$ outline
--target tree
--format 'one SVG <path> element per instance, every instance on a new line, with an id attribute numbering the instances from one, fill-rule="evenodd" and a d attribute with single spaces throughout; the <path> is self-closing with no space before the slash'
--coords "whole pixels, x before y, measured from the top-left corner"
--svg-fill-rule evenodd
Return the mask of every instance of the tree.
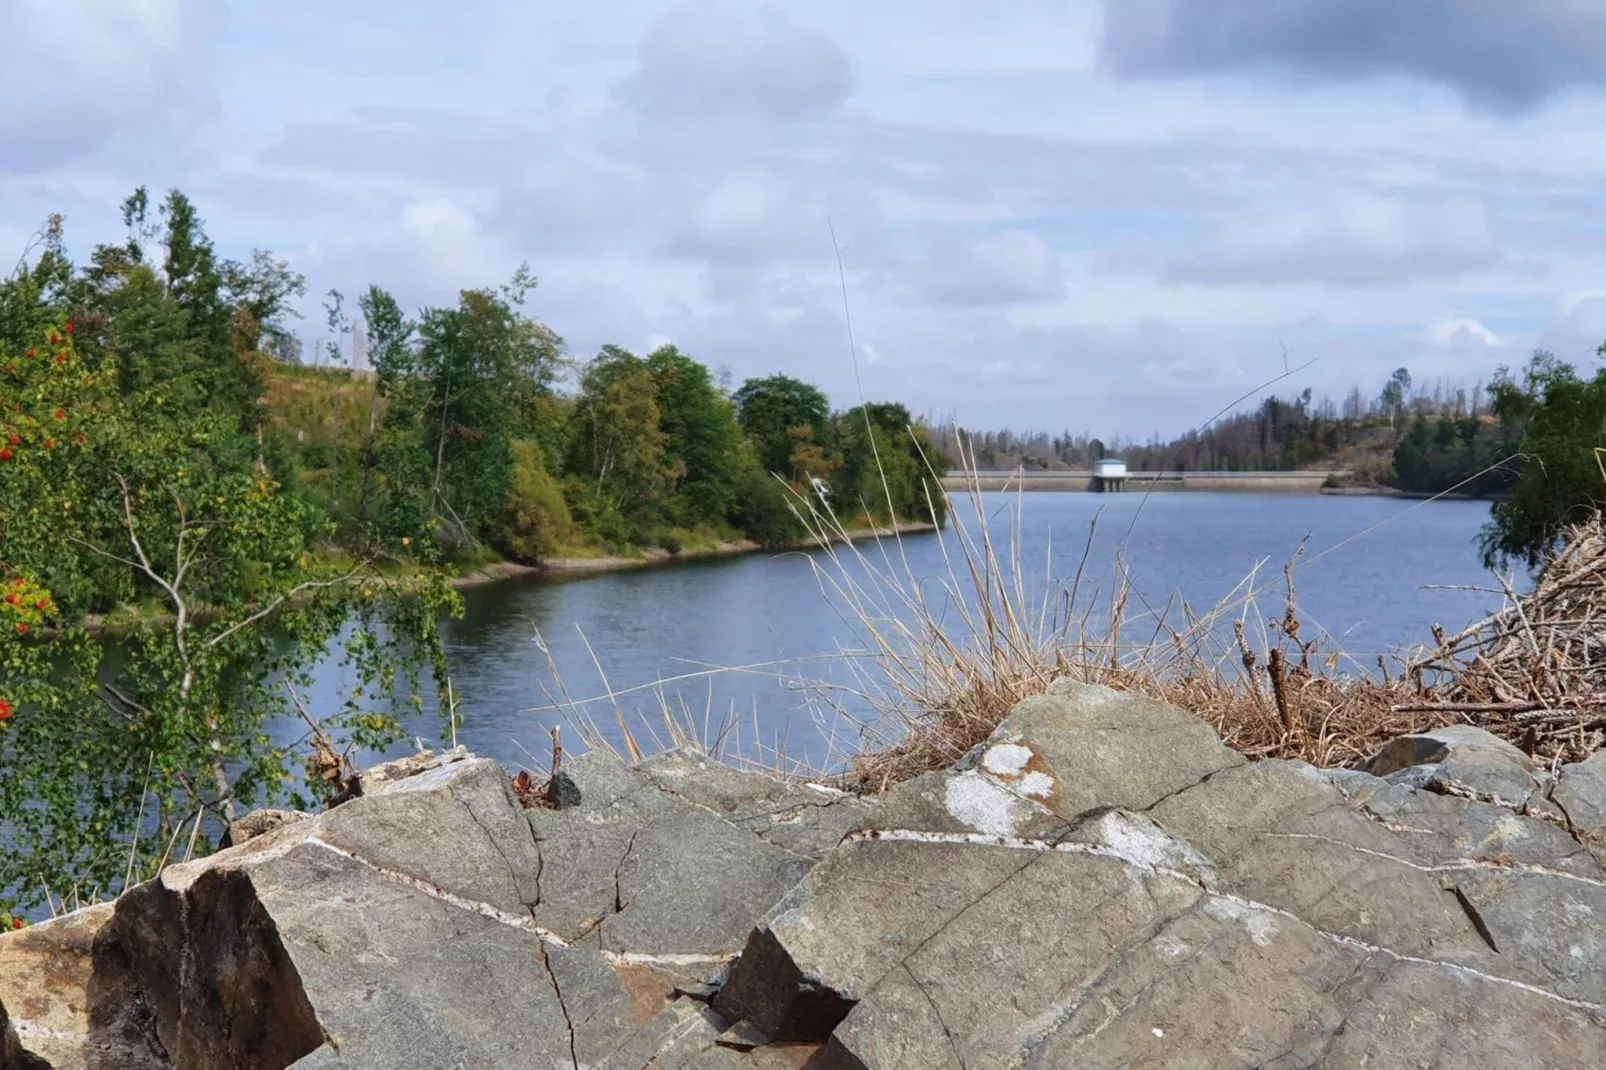
<path id="1" fill-rule="evenodd" d="M 649 354 L 643 364 L 653 379 L 665 452 L 680 477 L 664 504 L 668 521 L 683 526 L 710 525 L 725 526 L 735 505 L 742 439 L 732 403 L 714 383 L 706 367 L 667 344 Z"/>
<path id="2" fill-rule="evenodd" d="M 783 374 L 745 381 L 733 396 L 738 422 L 750 441 L 760 463 L 765 470 L 789 479 L 795 478 L 792 461 L 798 439 L 794 432 L 801 428 L 808 428 L 810 440 L 819 443 L 825 440 L 829 416 L 829 404 L 825 395 L 812 385 Z"/>
<path id="3" fill-rule="evenodd" d="M 225 408 L 201 409 L 177 420 L 162 415 L 187 385 L 146 378 L 140 390 L 125 396 L 115 357 L 93 367 L 76 351 L 74 322 L 64 318 L 35 337 L 0 339 L 0 583 L 6 588 L 0 611 L 0 809 L 8 818 L 8 849 L 0 858 L 0 905 L 37 902 L 46 884 L 116 891 L 128 872 L 145 877 L 185 827 L 205 845 L 238 808 L 285 798 L 288 754 L 270 745 L 261 725 L 288 710 L 281 682 L 298 680 L 338 634 L 360 687 L 344 708 L 325 720 L 325 732 L 358 745 L 379 747 L 401 735 L 388 698 L 423 663 L 444 671 L 433 621 L 456 597 L 427 576 L 411 591 L 378 580 L 369 569 L 331 566 L 316 551 L 328 530 L 311 510 L 230 446 L 239 440 L 238 416 Z M 145 604 L 138 627 L 123 639 L 125 657 L 114 658 L 87 631 L 96 611 L 121 603 Z M 139 834 L 137 846 L 110 847 Z"/>
<path id="4" fill-rule="evenodd" d="M 935 449 L 924 429 L 915 425 L 903 404 L 880 402 L 859 406 L 833 418 L 833 429 L 842 457 L 842 466 L 831 487 L 839 510 L 846 501 L 869 516 L 883 520 L 921 520 L 941 524 L 946 516 L 946 500 L 940 485 L 940 476 L 950 462 Z"/>
<path id="5" fill-rule="evenodd" d="M 655 505 L 669 490 L 683 471 L 667 454 L 668 436 L 663 432 L 657 397 L 658 383 L 644 361 L 626 351 L 609 345 L 588 365 L 581 379 L 581 392 L 570 422 L 573 436 L 568 468 L 588 481 L 596 507 L 592 532 L 614 541 L 641 534 L 655 521 Z"/>
<path id="6" fill-rule="evenodd" d="M 1519 381 L 1502 368 L 1491 389 L 1492 409 L 1502 425 L 1517 438 L 1521 466 L 1510 499 L 1493 505 L 1491 518 L 1482 535 L 1482 548 L 1488 565 L 1516 558 L 1536 567 L 1552 551 L 1567 524 L 1583 519 L 1606 503 L 1606 486 L 1597 449 L 1606 445 L 1606 368 L 1583 380 L 1572 366 L 1541 350 L 1534 353 Z"/>
<path id="7" fill-rule="evenodd" d="M 562 361 L 562 340 L 550 329 L 523 314 L 520 307 L 533 281 L 523 268 L 500 290 L 463 290 L 456 308 L 425 309 L 419 322 L 416 347 L 407 346 L 402 324 L 393 320 L 388 335 L 374 340 L 380 389 L 392 400 L 385 420 L 389 441 L 381 452 L 386 476 L 390 532 L 420 536 L 433 531 L 447 549 L 478 541 L 503 512 L 512 472 L 511 443 L 529 431 L 534 399 L 549 393 Z"/>
<path id="8" fill-rule="evenodd" d="M 1382 390 L 1380 399 L 1383 409 L 1389 414 L 1390 428 L 1394 427 L 1396 417 L 1402 412 L 1412 383 L 1411 375 L 1406 368 L 1400 367 L 1394 372 Z"/>

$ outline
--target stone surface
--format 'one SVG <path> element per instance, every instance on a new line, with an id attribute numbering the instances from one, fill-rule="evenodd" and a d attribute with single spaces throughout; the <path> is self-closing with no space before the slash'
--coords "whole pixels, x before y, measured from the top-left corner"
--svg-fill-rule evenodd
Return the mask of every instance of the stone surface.
<path id="1" fill-rule="evenodd" d="M 284 1069 L 534 1067 L 599 1070 L 1070 1067 L 1606 1067 L 1606 875 L 1576 826 L 1593 788 L 1593 764 L 1565 768 L 1554 784 L 1472 733 L 1412 738 L 1363 773 L 1281 761 L 1245 762 L 1188 714 L 1124 693 L 1062 682 L 1019 706 L 991 737 L 952 768 L 913 779 L 872 801 L 726 768 L 683 750 L 631 765 L 599 752 L 565 763 L 580 801 L 562 809 L 520 808 L 505 770 L 463 753 L 405 759 L 332 811 L 279 824 L 214 857 L 173 867 L 115 904 L 0 939 L 0 1070 L 63 1067 Z"/>
<path id="2" fill-rule="evenodd" d="M 168 1066 L 166 1057 L 155 1037 L 149 1012 L 140 998 L 127 962 L 98 938 L 113 914 L 113 903 L 94 906 L 0 936 L 0 995 L 10 1019 L 18 1061 L 25 1054 L 56 1070 L 84 1070 L 88 1068 L 155 1070 Z"/>
<path id="3" fill-rule="evenodd" d="M 502 767 L 461 753 L 416 756 L 363 774 L 364 791 L 322 814 L 262 821 L 243 842 L 211 857 L 172 867 L 112 905 L 0 939 L 0 991 L 20 1041 L 62 1067 L 179 1068 L 609 1066 L 686 1065 L 774 1067 L 799 1065 L 813 1048 L 743 1054 L 706 1004 L 754 923 L 813 863 L 812 857 L 767 841 L 770 824 L 787 825 L 785 838 L 813 843 L 841 838 L 816 820 L 783 821 L 786 807 L 834 810 L 840 801 L 753 775 L 705 767 L 691 756 L 663 757 L 652 768 L 679 792 L 605 754 L 582 757 L 568 767 L 581 801 L 561 810 L 523 810 Z M 136 1009 L 153 1062 L 112 1053 L 94 1019 L 115 1009 L 125 1019 Z M 110 1000 L 105 965 L 121 963 L 123 991 Z"/>
<path id="4" fill-rule="evenodd" d="M 1545 796 L 1548 785 L 1536 776 L 1526 755 L 1512 744 L 1484 730 L 1469 725 L 1454 725 L 1392 739 L 1368 762 L 1367 773 L 1390 778 L 1411 787 L 1457 794 L 1518 809 Z"/>
<path id="5" fill-rule="evenodd" d="M 1561 767 L 1551 798 L 1565 813 L 1574 828 L 1590 831 L 1606 830 L 1606 750 L 1595 754 L 1585 761 Z"/>
<path id="6" fill-rule="evenodd" d="M 872 807 L 869 801 L 823 785 L 791 783 L 772 777 L 739 771 L 696 752 L 680 749 L 650 758 L 638 765 L 638 771 L 664 791 L 711 812 L 770 843 L 794 853 L 817 857 L 836 847 L 846 833 L 863 825 Z"/>
<path id="7" fill-rule="evenodd" d="M 657 778 L 602 752 L 592 752 L 567 766 L 584 799 L 581 807 L 561 810 L 531 809 L 525 814 L 542 862 L 540 888 L 533 904 L 544 926 L 566 942 L 601 950 L 632 964 L 654 968 L 674 982 L 707 983 L 721 979 L 755 921 L 813 865 L 812 858 L 766 841 L 761 835 L 768 827 L 752 807 L 758 791 L 773 785 L 765 778 L 729 770 L 699 770 L 682 760 L 650 762 Z M 698 779 L 705 774 L 730 790 L 729 798 Z M 732 823 L 725 815 L 748 817 L 757 831 Z M 666 791 L 659 782 L 671 778 L 683 791 Z"/>
<path id="8" fill-rule="evenodd" d="M 1245 1067 L 1474 1065 L 1580 1067 L 1606 1065 L 1606 877 L 1563 829 L 1488 803 L 1418 790 L 1364 774 L 1330 776 L 1298 762 L 1241 763 L 1184 714 L 1102 689 L 1057 685 L 1045 697 L 1023 704 L 966 763 L 902 786 L 764 918 L 712 1006 L 774 1038 L 825 1042 L 818 1067 L 1164 1066 Z"/>
<path id="9" fill-rule="evenodd" d="M 271 809 L 261 809 L 250 813 L 230 823 L 219 843 L 219 850 L 240 845 L 255 837 L 272 831 L 286 824 L 306 819 L 312 815 L 302 811 Z"/>

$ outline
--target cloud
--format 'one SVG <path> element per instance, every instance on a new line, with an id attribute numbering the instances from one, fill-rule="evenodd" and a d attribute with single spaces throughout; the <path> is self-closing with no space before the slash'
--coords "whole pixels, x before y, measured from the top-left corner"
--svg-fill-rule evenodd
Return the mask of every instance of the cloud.
<path id="1" fill-rule="evenodd" d="M 697 119 L 743 116 L 765 119 L 794 119 L 820 114 L 837 108 L 853 90 L 853 71 L 847 56 L 835 42 L 819 31 L 797 25 L 773 7 L 743 13 L 717 3 L 701 2 L 675 6 L 652 24 L 641 43 L 638 70 L 617 86 L 618 97 L 638 113 L 652 118 Z"/>
<path id="2" fill-rule="evenodd" d="M 206 105 L 207 49 L 223 19 L 223 0 L 8 0 L 0 6 L 0 69 L 6 70 L 5 103 L 0 109 L 0 165 L 8 169 L 44 169 L 90 150 L 115 135 L 191 114 Z"/>
<path id="3" fill-rule="evenodd" d="M 1026 230 L 1008 229 L 987 237 L 963 243 L 941 243 L 928 257 L 926 293 L 930 300 L 957 305 L 981 306 L 1057 300 L 1065 294 L 1065 281 L 1059 257 L 1042 237 Z"/>
<path id="4" fill-rule="evenodd" d="M 1503 260 L 1481 201 L 1469 197 L 1413 198 L 1348 195 L 1319 208 L 1276 211 L 1257 206 L 1228 216 L 1201 241 L 1179 252 L 1131 249 L 1110 254 L 1100 262 L 1108 270 L 1151 271 L 1165 282 L 1216 286 L 1248 284 L 1276 285 L 1310 283 L 1341 287 L 1393 285 L 1414 280 L 1451 277 L 1500 265 Z"/>
<path id="5" fill-rule="evenodd" d="M 320 294 L 333 287 L 348 291 L 372 282 L 394 293 L 405 307 L 455 302 L 460 290 L 494 286 L 510 278 L 518 260 L 493 233 L 487 231 L 473 214 L 448 198 L 440 197 L 406 203 L 390 223 L 348 234 L 322 246 L 314 246 L 297 266 L 309 276 L 309 293 Z"/>
<path id="6" fill-rule="evenodd" d="M 1583 368 L 1590 367 L 1599 347 L 1606 343 L 1606 291 L 1591 290 L 1567 296 L 1560 300 L 1551 318 L 1539 335 L 1538 346 L 1552 352 L 1559 358 Z"/>
<path id="7" fill-rule="evenodd" d="M 1339 81 L 1389 75 L 1408 76 L 1448 86 L 1475 105 L 1497 111 L 1524 110 L 1571 86 L 1606 84 L 1606 8 L 1590 0 L 1211 0 L 1104 0 L 1105 23 L 1098 59 L 1105 70 L 1128 78 L 1142 78 L 1269 70 L 1309 80 Z"/>
<path id="8" fill-rule="evenodd" d="M 1490 347 L 1503 347 L 1507 342 L 1478 320 L 1469 318 L 1442 319 L 1430 325 L 1426 333 L 1429 341 L 1434 345 L 1445 348 Z"/>
<path id="9" fill-rule="evenodd" d="M 742 173 L 722 181 L 700 201 L 685 224 L 672 233 L 667 246 L 672 255 L 723 260 L 748 261 L 780 257 L 800 240 L 804 228 L 798 193 L 771 175 Z"/>

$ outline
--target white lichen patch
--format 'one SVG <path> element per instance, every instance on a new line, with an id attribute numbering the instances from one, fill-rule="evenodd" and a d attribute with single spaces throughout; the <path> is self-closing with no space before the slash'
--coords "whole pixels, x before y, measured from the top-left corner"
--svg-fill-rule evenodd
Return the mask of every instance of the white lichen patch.
<path id="1" fill-rule="evenodd" d="M 981 764 L 985 770 L 1003 777 L 1017 777 L 1021 775 L 1034 755 L 1028 747 L 1014 743 L 1001 743 L 990 747 L 983 756 Z"/>
<path id="2" fill-rule="evenodd" d="M 1097 832 L 1103 845 L 1113 854 L 1132 864 L 1149 870 L 1168 869 L 1186 873 L 1208 883 L 1213 880 L 1214 870 L 1209 861 L 1188 845 L 1169 836 L 1145 816 L 1120 811 L 1109 811 L 1098 820 Z"/>
<path id="3" fill-rule="evenodd" d="M 950 815 L 969 828 L 988 835 L 1009 837 L 1014 835 L 1032 811 L 1027 803 L 1011 791 L 974 771 L 967 771 L 954 776 L 946 783 L 945 806 Z"/>
<path id="4" fill-rule="evenodd" d="M 1218 920 L 1241 923 L 1256 946 L 1266 947 L 1277 932 L 1276 915 L 1269 910 L 1261 909 L 1257 905 L 1231 899 L 1215 897 L 1207 902 L 1204 909 L 1208 915 Z"/>
<path id="5" fill-rule="evenodd" d="M 1056 787 L 1054 779 L 1046 773 L 1034 771 L 1025 774 L 1019 781 L 1019 788 L 1021 793 L 1034 798 L 1047 799 L 1054 795 Z"/>

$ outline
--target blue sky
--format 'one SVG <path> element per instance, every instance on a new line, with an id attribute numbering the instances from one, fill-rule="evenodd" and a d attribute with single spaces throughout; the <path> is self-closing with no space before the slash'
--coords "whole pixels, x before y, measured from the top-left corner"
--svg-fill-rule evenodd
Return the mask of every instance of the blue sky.
<path id="1" fill-rule="evenodd" d="M 121 237 L 115 206 L 138 183 L 190 192 L 226 255 L 266 246 L 306 273 L 311 293 L 381 284 L 412 306 L 452 301 L 458 288 L 496 284 L 526 260 L 541 280 L 531 305 L 584 358 L 606 341 L 640 349 L 669 340 L 736 379 L 780 371 L 818 381 L 843 405 L 858 399 L 827 220 L 841 241 L 864 393 L 969 424 L 1146 435 L 1182 430 L 1291 363 L 1318 362 L 1282 391 L 1377 389 L 1394 367 L 1471 384 L 1540 345 L 1589 366 L 1606 326 L 1606 5 L 1566 0 L 1060 0 L 988 5 L 952 0 L 579 4 L 404 0 L 0 0 L 0 60 L 10 83 L 0 110 L 0 251 L 20 249 L 48 212 L 65 212 L 74 252 Z M 312 344 L 321 320 L 313 297 L 301 333 Z"/>

